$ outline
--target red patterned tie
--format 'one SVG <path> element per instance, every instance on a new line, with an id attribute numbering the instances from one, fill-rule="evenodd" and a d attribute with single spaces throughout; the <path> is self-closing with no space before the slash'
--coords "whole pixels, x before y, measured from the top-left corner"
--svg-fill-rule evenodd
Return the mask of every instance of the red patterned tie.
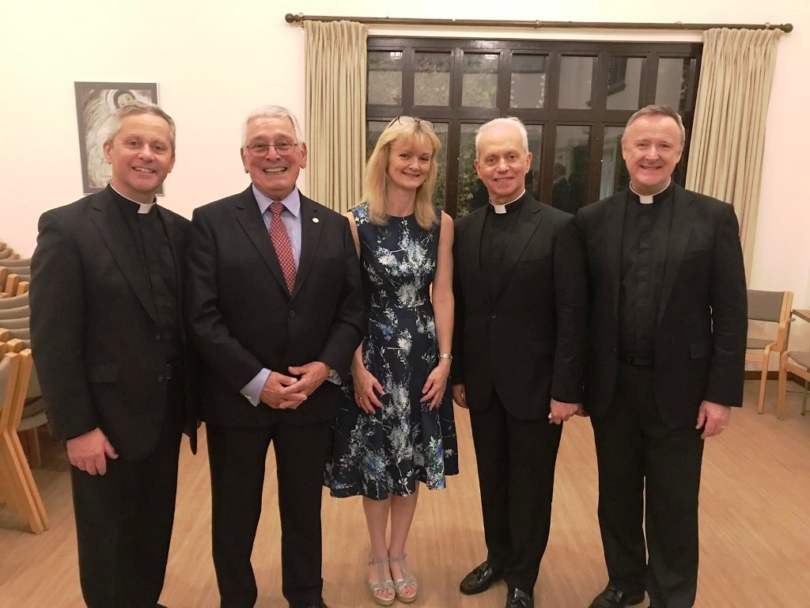
<path id="1" fill-rule="evenodd" d="M 269 208 L 271 212 L 270 233 L 271 240 L 274 247 L 290 293 L 293 291 L 296 272 L 295 261 L 289 235 L 285 226 L 281 218 L 281 214 L 284 209 L 284 205 L 279 202 L 272 202 Z"/>

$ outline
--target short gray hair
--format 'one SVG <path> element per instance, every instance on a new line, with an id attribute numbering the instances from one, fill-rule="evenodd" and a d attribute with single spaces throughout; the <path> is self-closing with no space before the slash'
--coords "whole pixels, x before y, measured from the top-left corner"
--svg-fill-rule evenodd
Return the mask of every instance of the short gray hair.
<path id="1" fill-rule="evenodd" d="M 681 137 L 681 146 L 684 147 L 685 143 L 685 128 L 680 115 L 675 109 L 668 105 L 659 105 L 651 104 L 637 111 L 631 116 L 626 125 L 625 130 L 634 122 L 638 119 L 647 116 L 660 116 L 672 118 L 676 123 L 679 128 Z M 624 134 L 621 139 L 624 140 Z"/>
<path id="2" fill-rule="evenodd" d="M 108 133 L 105 141 L 105 145 L 112 146 L 115 137 L 120 131 L 122 125 L 123 119 L 129 116 L 145 115 L 145 114 L 157 116 L 165 120 L 169 126 L 170 132 L 170 141 L 172 153 L 175 154 L 176 144 L 176 128 L 175 123 L 169 115 L 157 105 L 147 102 L 134 100 L 119 108 L 111 117 L 108 124 Z"/>
<path id="3" fill-rule="evenodd" d="M 304 136 L 303 131 L 297 119 L 293 113 L 285 107 L 274 105 L 266 105 L 257 108 L 250 112 L 243 122 L 242 131 L 241 147 L 244 148 L 247 143 L 247 134 L 250 121 L 260 118 L 282 118 L 286 117 L 290 119 L 294 127 L 296 138 L 299 144 L 304 144 Z"/>
<path id="4" fill-rule="evenodd" d="M 529 153 L 528 138 L 528 133 L 523 123 L 517 117 L 500 117 L 492 120 L 480 126 L 476 133 L 475 141 L 476 157 L 479 155 L 479 144 L 482 134 L 494 127 L 498 125 L 511 125 L 517 128 L 521 135 L 524 152 Z"/>

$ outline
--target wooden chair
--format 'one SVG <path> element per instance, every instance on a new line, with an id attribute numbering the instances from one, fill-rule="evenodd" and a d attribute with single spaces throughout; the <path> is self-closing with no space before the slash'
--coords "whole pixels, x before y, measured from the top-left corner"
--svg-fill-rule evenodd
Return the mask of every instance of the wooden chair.
<path id="1" fill-rule="evenodd" d="M 0 310 L 4 309 L 17 308 L 25 306 L 25 307 L 29 306 L 29 297 L 27 292 L 18 296 L 9 297 L 0 299 Z"/>
<path id="2" fill-rule="evenodd" d="M 0 485 L 3 489 L 3 496 L 10 508 L 27 521 L 30 528 L 37 535 L 48 529 L 49 521 L 29 467 L 23 453 L 17 432 L 22 414 L 25 397 L 33 363 L 30 350 L 26 349 L 21 353 L 6 353 L 0 362 L 0 434 Z"/>
<path id="3" fill-rule="evenodd" d="M 38 431 L 39 427 L 47 425 L 47 414 L 35 366 L 32 371 L 21 422 L 19 432 L 26 441 L 31 465 L 36 468 L 41 466 L 42 462 Z M 11 309 L 0 309 L 0 339 L 4 339 L 2 343 L 7 345 L 5 351 L 10 352 L 20 352 L 26 348 L 30 348 L 30 340 L 21 337 L 21 330 L 30 330 L 30 311 L 29 306 Z M 18 318 L 11 318 L 17 314 L 23 314 Z M 9 338 L 12 334 L 17 337 Z M 9 330 L 8 334 L 3 330 Z"/>
<path id="4" fill-rule="evenodd" d="M 26 329 L 30 328 L 30 320 L 28 317 L 20 318 L 4 318 L 0 317 L 0 332 L 3 329 L 15 330 L 20 329 Z"/>
<path id="5" fill-rule="evenodd" d="M 28 289 L 22 289 L 23 283 L 29 284 L 31 277 L 29 268 L 26 272 L 16 272 L 16 269 L 9 269 L 13 271 L 7 276 L 3 290 L 3 292 L 7 297 L 11 297 L 19 295 L 28 291 Z"/>
<path id="6" fill-rule="evenodd" d="M 20 259 L 13 256 L 12 257 L 0 260 L 0 266 L 4 266 L 9 268 L 13 268 L 26 267 L 30 269 L 31 263 L 31 258 Z"/>
<path id="7" fill-rule="evenodd" d="M 14 308 L 4 308 L 0 307 L 0 326 L 3 326 L 5 320 L 26 318 L 30 317 L 30 306 L 21 306 Z"/>
<path id="8" fill-rule="evenodd" d="M 781 354 L 780 361 L 777 406 L 777 418 L 784 419 L 786 394 L 787 376 L 789 372 L 804 380 L 804 390 L 803 403 L 801 415 L 805 415 L 807 408 L 808 387 L 810 389 L 810 352 L 806 351 L 797 351 L 787 350 Z M 799 317 L 806 321 L 810 322 L 810 316 L 794 311 Z"/>
<path id="9" fill-rule="evenodd" d="M 30 329 L 28 328 L 13 329 L 7 328 L 2 328 L 0 331 L 0 342 L 6 342 L 15 339 L 30 341 Z"/>
<path id="10" fill-rule="evenodd" d="M 748 289 L 748 321 L 766 322 L 775 327 L 766 338 L 751 336 L 751 326 L 749 322 L 749 333 L 746 346 L 746 361 L 758 363 L 761 367 L 760 388 L 758 402 L 758 413 L 763 414 L 766 383 L 769 369 L 770 356 L 772 352 L 780 354 L 786 350 L 788 341 L 793 293 L 789 291 L 783 291 L 777 292 L 752 290 Z"/>

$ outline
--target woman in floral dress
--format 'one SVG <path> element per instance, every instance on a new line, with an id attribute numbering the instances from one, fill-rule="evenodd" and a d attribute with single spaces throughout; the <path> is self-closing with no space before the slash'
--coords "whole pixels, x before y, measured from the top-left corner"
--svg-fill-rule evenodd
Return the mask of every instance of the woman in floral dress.
<path id="1" fill-rule="evenodd" d="M 332 457 L 325 480 L 334 497 L 362 496 L 370 540 L 370 591 L 377 604 L 390 605 L 396 598 L 408 603 L 417 597 L 417 582 L 405 563 L 405 546 L 416 507 L 420 481 L 430 489 L 445 488 L 445 476 L 459 472 L 452 400 L 448 385 L 453 325 L 452 260 L 453 223 L 450 217 L 431 205 L 437 171 L 436 156 L 441 144 L 429 122 L 401 116 L 390 123 L 380 137 L 366 167 L 364 202 L 347 213 L 360 258 L 368 319 L 367 334 L 354 359 L 336 423 Z M 386 544 L 386 531 L 390 523 L 390 542 Z"/>

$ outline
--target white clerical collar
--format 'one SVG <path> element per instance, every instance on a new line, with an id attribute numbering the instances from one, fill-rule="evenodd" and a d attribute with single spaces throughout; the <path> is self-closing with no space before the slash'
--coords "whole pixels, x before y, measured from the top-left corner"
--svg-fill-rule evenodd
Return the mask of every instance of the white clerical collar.
<path id="1" fill-rule="evenodd" d="M 493 208 L 494 212 L 497 214 L 503 214 L 507 213 L 507 206 L 512 203 L 513 203 L 523 197 L 525 193 L 525 188 L 518 197 L 506 204 L 500 205 L 493 203 L 490 198 L 489 203 Z"/>
<path id="2" fill-rule="evenodd" d="M 149 214 L 154 207 L 156 203 L 156 198 L 150 203 L 146 204 L 137 202 L 130 198 L 124 195 L 119 192 L 111 185 L 110 186 L 118 195 L 127 200 L 137 205 L 138 205 L 138 214 Z"/>
<path id="3" fill-rule="evenodd" d="M 665 186 L 660 191 L 655 193 L 651 195 L 644 195 L 640 194 L 633 189 L 632 184 L 630 186 L 630 190 L 636 194 L 639 198 L 641 204 L 652 204 L 654 201 L 654 197 L 663 192 L 669 187 L 671 182 L 671 177 Z"/>

